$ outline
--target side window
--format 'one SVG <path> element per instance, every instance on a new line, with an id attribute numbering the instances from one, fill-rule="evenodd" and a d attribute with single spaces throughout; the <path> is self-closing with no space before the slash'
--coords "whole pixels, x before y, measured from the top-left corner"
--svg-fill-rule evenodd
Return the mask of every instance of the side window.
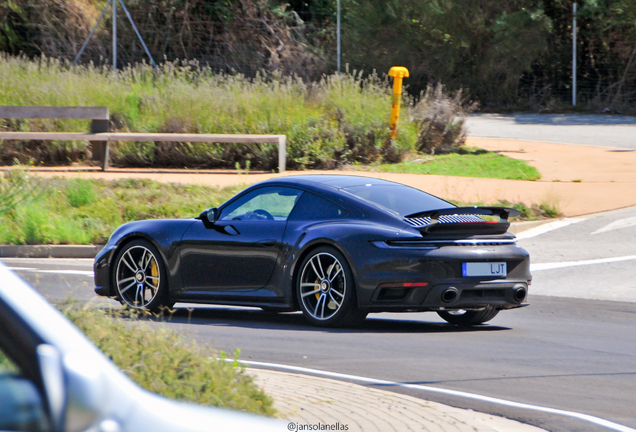
<path id="1" fill-rule="evenodd" d="M 273 221 L 286 221 L 299 198 L 304 193 L 300 190 L 283 187 L 264 187 L 251 192 L 232 203 L 223 210 L 221 215 L 220 220 L 235 220 L 264 221 L 268 220 Z"/>
<path id="2" fill-rule="evenodd" d="M 304 221 L 307 220 L 322 220 L 339 219 L 347 216 L 347 212 L 337 205 L 316 195 L 306 192 L 300 199 L 294 210 L 290 216 L 290 220 Z"/>

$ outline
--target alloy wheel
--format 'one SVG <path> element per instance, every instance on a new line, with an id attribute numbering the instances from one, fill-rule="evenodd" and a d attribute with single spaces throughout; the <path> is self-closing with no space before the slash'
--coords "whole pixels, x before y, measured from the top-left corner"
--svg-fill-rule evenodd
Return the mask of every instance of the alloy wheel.
<path id="1" fill-rule="evenodd" d="M 158 293 L 161 285 L 161 279 L 159 269 L 159 263 L 153 252 L 143 246 L 140 245 L 131 247 L 121 254 L 117 264 L 116 275 L 116 282 L 117 290 L 123 302 L 135 308 L 147 308 L 150 303 L 154 300 Z"/>
<path id="2" fill-rule="evenodd" d="M 333 255 L 329 253 L 324 252 L 316 254 L 307 261 L 302 271 L 300 279 L 300 295 L 304 308 L 308 314 L 316 320 L 325 321 L 330 319 L 336 315 L 341 308 L 345 299 L 347 287 L 346 274 L 340 261 Z"/>

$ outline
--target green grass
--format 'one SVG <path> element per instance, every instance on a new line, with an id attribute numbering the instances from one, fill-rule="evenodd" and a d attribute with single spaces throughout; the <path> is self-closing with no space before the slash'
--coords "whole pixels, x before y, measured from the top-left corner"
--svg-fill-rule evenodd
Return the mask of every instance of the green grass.
<path id="1" fill-rule="evenodd" d="M 273 400 L 255 385 L 251 377 L 247 375 L 237 361 L 238 351 L 234 357 L 234 363 L 216 359 L 217 355 L 207 351 L 193 342 L 186 343 L 175 333 L 162 328 L 151 327 L 146 323 L 139 320 L 135 312 L 123 310 L 105 310 L 79 306 L 71 302 L 59 305 L 64 314 L 82 331 L 124 372 L 140 386 L 152 392 L 174 399 L 270 416 L 274 416 Z M 221 352 L 220 357 L 227 356 Z"/>
<path id="2" fill-rule="evenodd" d="M 65 192 L 68 203 L 75 208 L 79 208 L 94 203 L 97 198 L 94 183 L 90 180 L 83 179 L 77 178 L 79 179 L 73 179 L 68 181 L 66 187 Z"/>
<path id="3" fill-rule="evenodd" d="M 472 177 L 525 180 L 538 180 L 541 176 L 537 169 L 528 165 L 524 161 L 513 159 L 491 152 L 474 154 L 459 154 L 455 153 L 443 155 L 429 156 L 420 156 L 420 159 L 393 164 L 382 164 L 365 166 L 359 165 L 352 165 L 353 169 L 365 171 L 390 172 L 417 174 L 427 174 Z"/>
<path id="4" fill-rule="evenodd" d="M 164 63 L 157 74 L 150 66 L 138 66 L 113 73 L 106 67 L 73 67 L 48 58 L 37 62 L 0 54 L 0 105 L 83 106 L 107 106 L 111 115 L 111 129 L 124 132 L 158 132 L 280 134 L 287 134 L 289 168 L 334 168 L 340 163 L 357 160 L 369 145 L 379 147 L 388 139 L 391 104 L 391 89 L 389 80 L 374 75 L 363 79 L 361 75 L 347 74 L 325 76 L 320 82 L 308 84 L 299 79 L 274 75 L 249 79 L 239 75 L 216 74 L 207 69 L 193 66 Z M 126 166 L 227 167 L 250 160 L 253 168 L 270 170 L 277 167 L 277 145 L 214 145 L 191 143 L 122 143 L 111 146 L 113 164 Z M 44 151 L 42 144 L 22 142 L 0 143 L 0 160 L 9 165 L 17 157 L 21 163 L 67 164 L 87 158 L 88 142 L 60 142 L 47 143 Z M 0 120 L 0 125 L 21 131 L 88 131 L 89 121 L 73 120 Z M 408 104 L 405 99 L 397 147 L 411 151 L 416 142 L 417 124 L 409 119 Z"/>
<path id="5" fill-rule="evenodd" d="M 0 244 L 104 244 L 115 228 L 126 222 L 143 219 L 164 218 L 184 218 L 197 216 L 203 209 L 218 206 L 241 190 L 245 186 L 233 186 L 224 189 L 197 185 L 182 185 L 166 184 L 148 180 L 123 179 L 111 182 L 99 180 L 65 179 L 57 178 L 45 181 L 29 176 L 31 183 L 36 185 L 39 190 L 38 195 L 18 204 L 13 208 L 0 213 Z M 0 188 L 0 202 L 3 196 Z"/>
<path id="6" fill-rule="evenodd" d="M 167 184 L 149 180 L 121 179 L 116 181 L 68 179 L 55 178 L 46 181 L 27 175 L 28 183 L 23 180 L 18 184 L 28 190 L 38 188 L 38 193 L 18 203 L 13 208 L 0 212 L 0 244 L 105 244 L 111 233 L 121 224 L 136 220 L 162 218 L 185 218 L 198 216 L 203 209 L 218 206 L 244 188 L 244 185 L 220 188 L 197 185 L 183 185 Z M 498 205 L 514 206 L 522 211 L 521 220 L 558 217 L 559 212 L 556 204 L 546 203 L 529 207 L 522 203 L 487 203 Z M 11 194 L 11 189 L 0 189 L 0 202 L 4 193 Z M 462 203 L 468 205 L 482 205 L 485 203 Z"/>
<path id="7" fill-rule="evenodd" d="M 404 96 L 394 152 L 387 150 L 391 104 L 391 86 L 387 76 L 371 75 L 365 78 L 355 73 L 324 76 L 321 81 L 308 84 L 299 79 L 275 75 L 261 76 L 251 79 L 238 75 L 217 74 L 208 69 L 188 64 L 163 63 L 158 73 L 149 66 L 138 66 L 113 73 L 110 69 L 89 66 L 75 67 L 48 58 L 37 62 L 0 54 L 0 105 L 87 106 L 107 106 L 111 116 L 111 130 L 127 132 L 286 134 L 288 149 L 287 168 L 292 169 L 333 169 L 348 164 L 379 164 L 384 159 L 399 160 L 401 155 L 416 152 L 420 123 L 414 99 Z M 121 142 L 111 145 L 111 163 L 116 166 L 199 168 L 232 168 L 237 164 L 269 172 L 278 167 L 278 152 L 275 144 L 233 144 Z M 452 155 L 434 156 L 434 162 L 420 164 L 408 163 L 373 165 L 370 169 L 380 171 L 536 180 L 540 174 L 523 162 L 495 155 Z M 0 141 L 0 163 L 11 165 L 16 158 L 21 164 L 48 165 L 66 165 L 77 162 L 87 163 L 90 151 L 88 142 L 38 142 Z M 87 131 L 90 126 L 88 121 L 74 120 L 30 119 L 0 120 L 0 128 L 21 131 Z M 85 205 L 81 200 L 91 199 L 91 192 L 79 184 L 68 194 L 78 207 Z M 431 107 L 440 105 L 431 100 Z M 439 86 L 439 97 L 444 97 Z"/>

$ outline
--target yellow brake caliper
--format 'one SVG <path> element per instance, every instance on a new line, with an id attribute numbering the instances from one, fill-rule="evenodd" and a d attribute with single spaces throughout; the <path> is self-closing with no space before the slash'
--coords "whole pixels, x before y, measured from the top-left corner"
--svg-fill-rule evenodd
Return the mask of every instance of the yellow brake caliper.
<path id="1" fill-rule="evenodd" d="M 150 272 L 152 277 L 157 278 L 158 278 L 159 274 L 158 273 L 158 268 L 156 263 L 157 262 L 153 260 L 151 263 L 151 267 Z M 158 287 L 158 281 L 157 279 L 153 279 L 153 285 L 157 287 Z"/>

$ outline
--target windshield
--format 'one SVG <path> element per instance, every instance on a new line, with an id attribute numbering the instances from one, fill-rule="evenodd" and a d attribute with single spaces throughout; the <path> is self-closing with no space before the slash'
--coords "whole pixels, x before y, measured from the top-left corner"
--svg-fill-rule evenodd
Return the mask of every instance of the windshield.
<path id="1" fill-rule="evenodd" d="M 344 188 L 344 190 L 401 216 L 405 216 L 411 214 L 424 211 L 456 207 L 448 202 L 414 188 L 397 184 L 393 185 L 380 184 L 368 184 L 364 185 Z"/>

